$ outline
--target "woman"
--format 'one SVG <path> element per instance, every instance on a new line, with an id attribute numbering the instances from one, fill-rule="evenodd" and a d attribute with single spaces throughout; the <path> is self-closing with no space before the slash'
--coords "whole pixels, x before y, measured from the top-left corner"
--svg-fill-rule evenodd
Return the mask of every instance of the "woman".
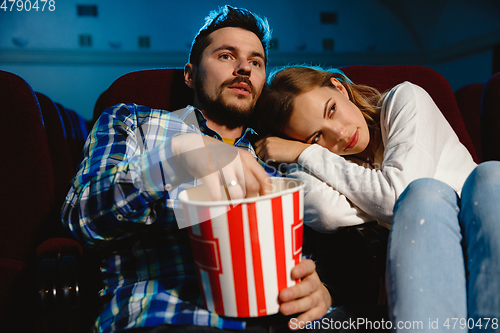
<path id="1" fill-rule="evenodd" d="M 307 182 L 305 201 L 305 222 L 318 231 L 331 231 L 343 226 L 358 224 L 375 219 L 382 223 L 392 224 L 388 256 L 387 280 L 391 315 L 394 325 L 404 321 L 422 323 L 420 330 L 445 331 L 473 328 L 485 330 L 484 323 L 490 318 L 488 330 L 495 329 L 494 318 L 500 318 L 500 209 L 497 204 L 500 199 L 500 162 L 490 162 L 477 166 L 429 95 L 421 88 L 407 81 L 382 94 L 372 88 L 354 84 L 339 71 L 329 71 L 308 67 L 287 67 L 270 76 L 267 92 L 260 98 L 257 116 L 262 129 L 268 133 L 278 135 L 264 138 L 257 143 L 256 151 L 263 159 L 297 164 L 287 169 L 287 175 Z"/>

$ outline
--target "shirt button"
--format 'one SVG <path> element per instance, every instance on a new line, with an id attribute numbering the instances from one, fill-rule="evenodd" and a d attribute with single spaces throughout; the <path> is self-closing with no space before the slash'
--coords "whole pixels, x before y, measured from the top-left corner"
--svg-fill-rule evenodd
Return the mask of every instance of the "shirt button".
<path id="1" fill-rule="evenodd" d="M 116 216 L 118 221 L 122 221 L 124 217 L 123 216 L 122 214 L 119 214 Z"/>
<path id="2" fill-rule="evenodd" d="M 165 190 L 170 192 L 172 188 L 172 185 L 171 184 L 167 184 L 164 186 Z"/>

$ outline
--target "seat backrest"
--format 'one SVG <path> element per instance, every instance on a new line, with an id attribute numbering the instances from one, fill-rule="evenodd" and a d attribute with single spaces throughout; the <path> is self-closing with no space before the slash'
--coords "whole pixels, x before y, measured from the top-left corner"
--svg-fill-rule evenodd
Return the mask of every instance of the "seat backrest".
<path id="1" fill-rule="evenodd" d="M 2 121 L 5 125 L 0 132 L 0 155 L 2 159 L 0 166 L 0 174 L 2 174 L 0 197 L 0 312 L 1 315 L 9 302 L 12 291 L 13 285 L 25 267 L 35 247 L 38 234 L 42 225 L 46 220 L 52 208 L 54 200 L 54 182 L 52 166 L 45 130 L 38 101 L 33 91 L 26 81 L 14 74 L 0 70 L 0 99 L 3 105 L 0 110 Z"/>
<path id="2" fill-rule="evenodd" d="M 59 111 L 64 127 L 73 165 L 74 165 L 76 169 L 81 161 L 83 147 L 88 135 L 89 131 L 89 123 L 81 116 L 74 111 L 65 107 L 59 103 L 55 102 L 56 105 Z"/>
<path id="3" fill-rule="evenodd" d="M 404 81 L 408 81 L 421 87 L 427 91 L 441 111 L 456 133 L 462 143 L 469 151 L 476 162 L 478 162 L 476 151 L 462 119 L 453 91 L 448 81 L 440 74 L 436 71 L 427 67 L 411 65 L 378 66 L 360 65 L 353 65 L 340 68 L 353 82 L 372 86 L 383 92 Z"/>
<path id="4" fill-rule="evenodd" d="M 475 148 L 479 161 L 483 160 L 482 154 L 481 129 L 481 99 L 484 83 L 474 83 L 472 84 L 468 84 L 460 88 L 455 91 L 455 97 L 466 128 Z"/>
<path id="5" fill-rule="evenodd" d="M 39 102 L 42 114 L 46 132 L 54 174 L 56 197 L 56 201 L 62 202 L 66 195 L 70 187 L 70 182 L 76 172 L 74 167 L 65 129 L 59 110 L 55 103 L 48 97 L 42 93 L 36 92 L 36 96 Z"/>
<path id="6" fill-rule="evenodd" d="M 483 151 L 483 158 L 485 161 L 492 160 L 500 160 L 500 71 L 490 77 L 484 86 L 481 103 L 481 136 Z"/>
<path id="7" fill-rule="evenodd" d="M 183 68 L 168 68 L 164 69 L 157 69 L 132 72 L 124 75 L 115 80 L 106 91 L 103 92 L 96 103 L 94 110 L 93 121 L 97 120 L 101 113 L 107 108 L 120 103 L 133 103 L 163 110 L 174 111 L 184 107 L 188 104 L 192 103 L 193 95 L 193 91 L 184 84 Z"/>

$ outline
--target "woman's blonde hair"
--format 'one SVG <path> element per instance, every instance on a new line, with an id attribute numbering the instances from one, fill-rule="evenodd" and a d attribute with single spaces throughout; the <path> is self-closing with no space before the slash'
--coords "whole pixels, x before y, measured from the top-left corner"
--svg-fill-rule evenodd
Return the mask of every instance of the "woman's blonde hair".
<path id="1" fill-rule="evenodd" d="M 378 90 L 370 86 L 354 84 L 343 72 L 337 69 L 326 69 L 310 66 L 293 66 L 281 68 L 275 71 L 269 76 L 267 85 L 258 101 L 256 109 L 257 128 L 260 134 L 269 135 L 277 135 L 282 136 L 284 128 L 289 121 L 293 111 L 295 97 L 301 94 L 312 90 L 317 87 L 335 87 L 331 81 L 331 77 L 339 80 L 346 89 L 350 100 L 360 109 L 368 125 L 372 138 L 378 140 L 380 136 L 380 102 L 382 95 Z"/>

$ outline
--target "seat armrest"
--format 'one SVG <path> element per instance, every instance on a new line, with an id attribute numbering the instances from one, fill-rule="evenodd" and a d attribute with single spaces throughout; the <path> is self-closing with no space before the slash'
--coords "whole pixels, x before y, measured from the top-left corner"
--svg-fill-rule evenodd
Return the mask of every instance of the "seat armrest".
<path id="1" fill-rule="evenodd" d="M 68 333 L 88 331 L 88 326 L 84 331 L 82 323 L 85 319 L 83 316 L 85 312 L 82 308 L 81 282 L 82 261 L 83 253 L 81 245 L 75 240 L 68 238 L 53 238 L 45 241 L 37 248 L 36 252 L 39 262 L 37 272 L 37 287 L 39 303 L 39 321 L 41 333 L 48 332 L 52 333 L 63 332 Z"/>

